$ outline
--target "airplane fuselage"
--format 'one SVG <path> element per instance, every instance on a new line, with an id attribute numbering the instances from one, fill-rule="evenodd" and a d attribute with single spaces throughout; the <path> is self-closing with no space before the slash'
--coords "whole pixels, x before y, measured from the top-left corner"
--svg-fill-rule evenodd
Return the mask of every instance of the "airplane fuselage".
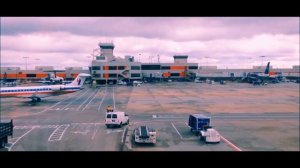
<path id="1" fill-rule="evenodd" d="M 1 88 L 0 93 L 0 97 L 17 97 L 15 96 L 23 97 L 21 96 L 27 97 L 31 95 L 37 96 L 38 97 L 42 97 L 50 95 L 58 95 L 65 94 L 78 91 L 79 89 L 80 91 L 80 87 L 76 86 L 57 85 L 53 86 L 38 86 L 20 87 L 5 87 Z"/>

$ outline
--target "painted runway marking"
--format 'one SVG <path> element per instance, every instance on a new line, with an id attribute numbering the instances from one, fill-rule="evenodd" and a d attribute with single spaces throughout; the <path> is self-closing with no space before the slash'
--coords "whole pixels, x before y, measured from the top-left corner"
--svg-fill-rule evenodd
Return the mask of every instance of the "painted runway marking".
<path id="1" fill-rule="evenodd" d="M 107 132 L 107 134 L 114 133 L 122 132 L 124 130 L 118 130 L 108 129 Z"/>
<path id="2" fill-rule="evenodd" d="M 75 110 L 79 111 L 79 110 L 83 104 L 84 104 L 94 95 L 93 91 L 90 96 Z"/>
<path id="3" fill-rule="evenodd" d="M 93 140 L 98 130 L 98 128 L 96 124 L 94 124 L 94 128 L 95 126 L 93 136 L 90 138 Z"/>
<path id="4" fill-rule="evenodd" d="M 98 110 L 99 111 L 103 102 L 104 98 L 106 97 L 107 91 L 107 86 L 106 89 L 101 101 L 99 105 Z"/>
<path id="5" fill-rule="evenodd" d="M 34 129 L 36 128 L 34 127 L 31 128 L 31 129 L 21 136 L 13 143 L 12 144 L 8 149 L 9 152 L 13 146 L 21 139 L 28 134 Z"/>
<path id="6" fill-rule="evenodd" d="M 126 130 L 128 127 L 125 127 L 123 131 L 121 142 L 122 143 L 123 143 Z"/>
<path id="7" fill-rule="evenodd" d="M 89 107 L 88 106 L 96 96 L 97 96 L 100 89 L 99 88 L 94 96 L 88 103 L 82 110 L 83 111 L 87 108 L 85 107 Z"/>
<path id="8" fill-rule="evenodd" d="M 60 141 L 63 135 L 67 129 L 70 125 L 68 124 L 64 124 L 66 125 L 62 125 L 55 129 L 50 136 L 49 135 L 48 141 Z"/>
<path id="9" fill-rule="evenodd" d="M 172 122 L 171 124 L 176 131 L 177 133 L 181 138 L 182 140 L 183 138 L 177 129 Z"/>
<path id="10" fill-rule="evenodd" d="M 75 131 L 70 133 L 73 133 L 78 134 L 87 135 L 89 132 L 89 130 L 84 130 L 86 131 Z"/>
<path id="11" fill-rule="evenodd" d="M 86 94 L 89 90 L 88 90 L 82 94 L 78 97 L 70 102 L 61 109 L 63 109 L 67 107 L 72 103 L 80 98 Z"/>
<path id="12" fill-rule="evenodd" d="M 186 123 L 188 122 L 185 122 L 185 125 L 189 127 L 190 126 Z"/>
<path id="13" fill-rule="evenodd" d="M 116 110 L 115 103 L 114 88 L 113 86 L 113 100 L 114 110 Z"/>
<path id="14" fill-rule="evenodd" d="M 242 150 L 229 141 L 221 135 L 220 134 L 221 139 L 231 147 L 237 151 L 242 151 Z"/>
<path id="15" fill-rule="evenodd" d="M 61 125 L 28 125 L 26 126 L 14 126 L 14 129 L 19 130 L 26 129 L 30 129 L 34 127 L 35 128 L 56 128 L 60 126 Z"/>

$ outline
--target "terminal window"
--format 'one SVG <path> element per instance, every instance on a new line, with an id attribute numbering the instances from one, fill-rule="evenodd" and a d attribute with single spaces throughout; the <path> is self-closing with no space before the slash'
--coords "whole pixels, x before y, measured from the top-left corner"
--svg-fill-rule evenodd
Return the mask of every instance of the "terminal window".
<path id="1" fill-rule="evenodd" d="M 160 69 L 165 70 L 170 70 L 170 66 L 162 66 L 162 68 Z"/>
<path id="2" fill-rule="evenodd" d="M 131 70 L 140 70 L 140 66 L 131 66 Z"/>
<path id="3" fill-rule="evenodd" d="M 160 65 L 142 65 L 142 70 L 160 70 Z"/>
<path id="4" fill-rule="evenodd" d="M 109 74 L 109 77 L 112 78 L 117 77 L 117 74 Z"/>
<path id="5" fill-rule="evenodd" d="M 117 70 L 117 66 L 109 66 L 109 70 Z"/>
<path id="6" fill-rule="evenodd" d="M 26 74 L 26 77 L 36 77 L 36 74 Z"/>
<path id="7" fill-rule="evenodd" d="M 92 70 L 100 70 L 100 66 L 94 66 L 93 65 Z"/>
<path id="8" fill-rule="evenodd" d="M 119 65 L 118 70 L 124 70 L 125 68 L 125 66 L 120 66 Z"/>
<path id="9" fill-rule="evenodd" d="M 100 78 L 101 76 L 101 74 L 93 74 L 93 77 L 96 78 Z"/>
<path id="10" fill-rule="evenodd" d="M 189 69 L 198 69 L 198 66 L 189 66 Z"/>
<path id="11" fill-rule="evenodd" d="M 174 76 L 179 76 L 181 74 L 177 73 L 171 73 L 171 76 L 176 77 Z"/>
<path id="12" fill-rule="evenodd" d="M 138 73 L 133 73 L 132 72 L 131 77 L 140 77 L 140 74 Z"/>

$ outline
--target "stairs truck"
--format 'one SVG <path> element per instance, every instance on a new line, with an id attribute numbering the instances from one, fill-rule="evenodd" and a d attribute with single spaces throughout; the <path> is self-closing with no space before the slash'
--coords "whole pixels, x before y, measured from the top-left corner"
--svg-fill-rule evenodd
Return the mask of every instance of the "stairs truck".
<path id="1" fill-rule="evenodd" d="M 13 134 L 13 120 L 9 121 L 11 122 L 0 122 L 0 149 L 5 147 L 5 146 L 8 142 L 8 136 L 12 136 Z"/>
<path id="2" fill-rule="evenodd" d="M 200 131 L 204 130 L 205 127 L 210 126 L 210 122 L 211 118 L 201 114 L 193 114 L 189 116 L 188 126 L 190 127 L 191 132 L 196 133 L 194 134 L 199 135 Z"/>

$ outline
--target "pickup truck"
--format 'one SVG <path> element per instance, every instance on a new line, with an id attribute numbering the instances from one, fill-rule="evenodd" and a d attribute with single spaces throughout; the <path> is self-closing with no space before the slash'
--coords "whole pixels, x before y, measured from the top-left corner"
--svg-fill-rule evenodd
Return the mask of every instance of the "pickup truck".
<path id="1" fill-rule="evenodd" d="M 0 122 L 0 148 L 4 148 L 6 146 L 4 145 L 8 143 L 8 136 L 12 136 L 13 134 L 13 120 L 9 121 L 11 122 Z"/>
<path id="2" fill-rule="evenodd" d="M 156 131 L 152 128 L 150 128 L 146 126 L 141 126 L 139 127 L 134 129 L 133 132 L 133 138 L 135 143 L 144 143 L 155 144 L 156 142 Z"/>
<path id="3" fill-rule="evenodd" d="M 105 122 L 106 127 L 108 128 L 112 126 L 116 126 L 121 127 L 125 124 L 129 124 L 129 118 L 127 114 L 124 113 L 126 112 L 122 112 L 118 111 L 120 112 L 114 112 L 106 113 L 106 117 Z"/>

